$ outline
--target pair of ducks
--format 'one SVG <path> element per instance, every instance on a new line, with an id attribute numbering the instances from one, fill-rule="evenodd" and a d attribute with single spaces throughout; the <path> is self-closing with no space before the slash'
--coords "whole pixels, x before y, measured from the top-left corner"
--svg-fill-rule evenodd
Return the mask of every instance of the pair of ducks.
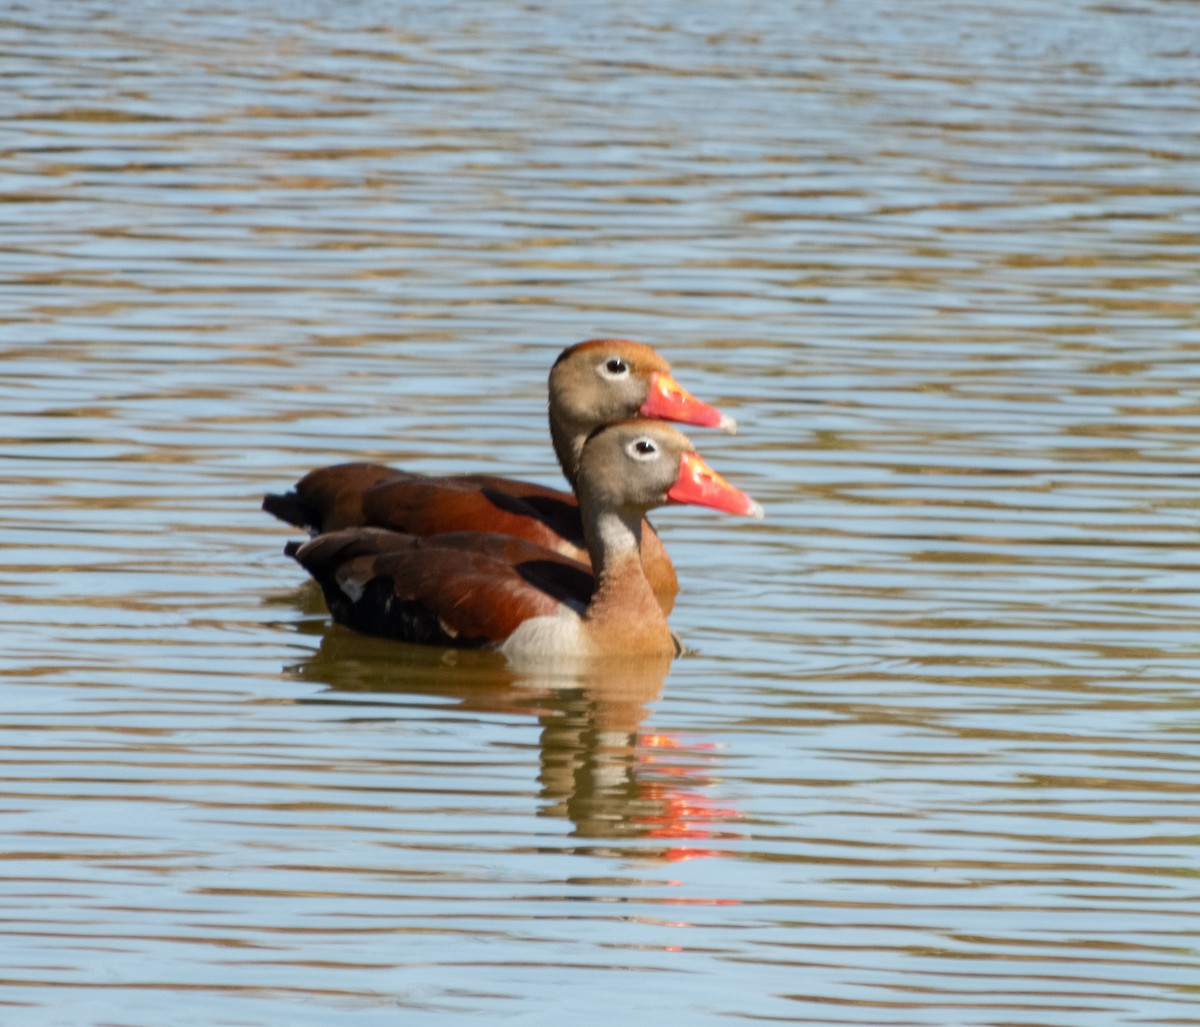
<path id="1" fill-rule="evenodd" d="M 565 657 L 676 655 L 680 648 L 666 621 L 679 589 L 674 567 L 645 513 L 670 502 L 695 504 L 761 518 L 763 508 L 712 471 L 686 437 L 663 420 L 736 431 L 735 421 L 686 392 L 672 377 L 668 364 L 650 347 L 625 339 L 593 339 L 568 348 L 558 358 L 549 375 L 549 422 L 555 453 L 575 494 L 487 475 L 424 476 L 374 464 L 341 464 L 309 472 L 290 493 L 266 495 L 262 507 L 280 519 L 308 530 L 316 537 L 285 549 L 317 580 L 335 621 L 370 634 L 435 645 L 497 649 L 513 660 Z"/>

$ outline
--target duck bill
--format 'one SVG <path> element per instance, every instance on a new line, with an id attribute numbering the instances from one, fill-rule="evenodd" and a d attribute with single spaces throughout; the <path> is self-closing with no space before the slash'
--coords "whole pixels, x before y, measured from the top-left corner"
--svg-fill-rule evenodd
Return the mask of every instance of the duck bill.
<path id="1" fill-rule="evenodd" d="M 666 494 L 674 502 L 706 506 L 726 512 L 760 519 L 765 515 L 762 506 L 743 492 L 733 487 L 718 474 L 696 453 L 686 453 L 682 456 L 679 478 Z"/>
<path id="2" fill-rule="evenodd" d="M 717 427 L 731 434 L 736 433 L 736 421 L 716 408 L 699 400 L 677 383 L 673 376 L 665 372 L 654 372 L 651 376 L 648 396 L 639 410 L 639 414 L 644 417 L 668 420 L 704 427 Z"/>

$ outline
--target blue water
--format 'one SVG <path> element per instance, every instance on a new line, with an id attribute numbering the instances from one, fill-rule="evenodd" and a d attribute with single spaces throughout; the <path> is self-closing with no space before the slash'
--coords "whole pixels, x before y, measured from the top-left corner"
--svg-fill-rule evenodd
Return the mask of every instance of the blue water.
<path id="1" fill-rule="evenodd" d="M 155 5 L 102 2 L 13 7 L 0 15 L 0 549 L 0 735 L 7 767 L 0 795 L 0 996 L 5 1024 L 160 1026 L 430 1022 L 729 1023 L 1070 1027 L 1198 1022 L 1197 802 L 1200 725 L 1195 539 L 1200 226 L 1197 191 L 1200 25 L 1189 3 L 766 3 L 746 5 Z M 695 651 L 671 665 L 561 678 L 515 673 L 497 659 L 381 644 L 335 628 L 258 501 L 316 465 L 366 457 L 429 471 L 481 469 L 556 482 L 544 424 L 545 374 L 561 347 L 603 333 L 656 344 L 688 388 L 738 417 L 740 434 L 693 433 L 709 462 L 768 508 L 761 525 L 682 508 L 655 517 L 683 584 L 672 625 Z"/>

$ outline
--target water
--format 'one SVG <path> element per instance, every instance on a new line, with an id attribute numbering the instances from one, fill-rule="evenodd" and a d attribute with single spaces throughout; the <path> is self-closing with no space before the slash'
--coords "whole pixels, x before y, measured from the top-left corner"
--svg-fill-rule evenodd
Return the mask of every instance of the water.
<path id="1" fill-rule="evenodd" d="M 0 988 L 5 1023 L 98 1025 L 489 1022 L 1053 1025 L 1200 1023 L 1200 765 L 1196 570 L 1200 212 L 1197 193 L 1200 24 L 1190 3 L 766 3 L 747 5 L 157 5 L 97 3 L 10 6 L 0 18 L 0 290 L 0 673 L 4 680 Z M 672 625 L 697 651 L 671 665 L 563 680 L 517 674 L 487 656 L 409 650 L 336 631 L 257 502 L 312 467 L 350 457 L 556 480 L 543 422 L 545 373 L 561 346 L 597 334 L 625 334 L 659 345 L 687 387 L 739 417 L 739 436 L 693 433 L 711 463 L 768 507 L 763 525 L 682 509 L 656 517 L 683 581 Z"/>

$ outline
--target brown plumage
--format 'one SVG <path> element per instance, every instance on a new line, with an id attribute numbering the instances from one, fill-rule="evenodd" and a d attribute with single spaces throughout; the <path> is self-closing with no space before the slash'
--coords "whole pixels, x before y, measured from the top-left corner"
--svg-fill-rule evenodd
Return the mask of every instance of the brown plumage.
<path id="1" fill-rule="evenodd" d="M 731 512 L 762 516 L 757 504 L 725 482 L 700 459 L 686 437 L 661 421 L 628 421 L 597 430 L 581 450 L 577 481 L 591 567 L 525 540 L 491 533 L 463 532 L 425 538 L 372 528 L 343 529 L 287 549 L 320 583 L 335 620 L 362 631 L 422 643 L 499 649 L 514 660 L 613 655 L 632 656 L 673 655 L 677 646 L 643 568 L 640 547 L 645 512 L 669 501 L 696 503 Z M 591 568 L 596 568 L 595 585 L 586 604 L 579 599 L 592 580 Z"/>
<path id="2" fill-rule="evenodd" d="M 488 531 L 524 539 L 586 564 L 589 559 L 576 497 L 565 491 L 488 475 L 427 476 L 369 463 L 347 463 L 324 468 L 308 473 L 291 492 L 265 496 L 263 508 L 278 518 L 316 534 L 354 527 L 372 526 L 424 537 L 459 531 Z M 601 425 L 638 416 L 662 418 L 735 431 L 733 420 L 691 396 L 674 381 L 667 363 L 649 346 L 623 339 L 593 339 L 568 348 L 559 356 L 549 376 L 549 416 L 552 442 L 564 474 L 574 487 L 584 440 Z M 646 574 L 660 606 L 669 614 L 679 587 L 674 569 L 658 537 L 647 522 L 642 551 Z"/>

